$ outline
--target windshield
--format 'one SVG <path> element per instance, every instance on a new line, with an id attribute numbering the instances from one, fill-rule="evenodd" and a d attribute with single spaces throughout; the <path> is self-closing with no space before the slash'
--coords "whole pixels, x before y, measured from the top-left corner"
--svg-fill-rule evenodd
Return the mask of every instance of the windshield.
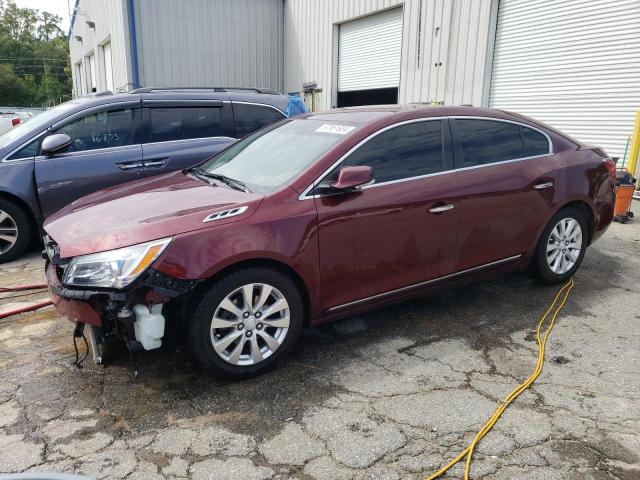
<path id="1" fill-rule="evenodd" d="M 201 165 L 200 169 L 210 173 L 222 175 L 240 181 L 249 186 L 251 190 L 264 188 L 269 189 L 282 185 L 298 175 L 336 144 L 360 127 L 353 125 L 316 120 L 312 118 L 297 119 L 267 127 L 243 139 Z"/>
<path id="2" fill-rule="evenodd" d="M 34 132 L 45 129 L 58 116 L 76 107 L 78 103 L 70 102 L 66 102 L 34 116 L 28 122 L 24 122 L 0 136 L 0 146 L 5 145 L 18 138 L 28 132 Z"/>

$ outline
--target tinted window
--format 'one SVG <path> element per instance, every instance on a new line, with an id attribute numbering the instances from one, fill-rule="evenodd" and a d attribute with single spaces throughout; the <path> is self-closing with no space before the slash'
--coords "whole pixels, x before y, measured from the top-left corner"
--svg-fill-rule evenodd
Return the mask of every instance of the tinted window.
<path id="1" fill-rule="evenodd" d="M 526 127 L 521 127 L 521 130 L 524 143 L 526 156 L 545 155 L 549 153 L 549 144 L 546 136 L 541 133 Z"/>
<path id="2" fill-rule="evenodd" d="M 389 181 L 435 173 L 443 170 L 443 149 L 441 120 L 412 123 L 396 127 L 386 131 L 374 137 L 354 152 L 344 161 L 342 165 L 365 165 L 373 168 L 375 183 L 381 183 Z"/>
<path id="3" fill-rule="evenodd" d="M 236 129 L 236 135 L 239 139 L 265 126 L 283 119 L 285 115 L 273 108 L 264 106 L 238 103 L 234 102 L 233 107 Z"/>
<path id="4" fill-rule="evenodd" d="M 73 140 L 66 152 L 74 152 L 131 145 L 135 143 L 135 138 L 139 115 L 139 109 L 121 109 L 117 110 L 105 111 L 83 117 L 58 129 L 55 133 L 64 133 L 70 136 Z"/>
<path id="5" fill-rule="evenodd" d="M 154 108 L 150 109 L 150 141 L 155 142 L 224 136 L 221 121 L 221 113 L 222 109 L 218 107 L 180 107 L 176 108 Z"/>
<path id="6" fill-rule="evenodd" d="M 520 134 L 520 127 L 516 124 L 486 120 L 456 119 L 455 124 L 462 146 L 465 167 L 487 164 L 520 158 L 524 156 L 522 141 Z"/>
<path id="7" fill-rule="evenodd" d="M 41 140 L 42 139 L 38 138 L 22 148 L 7 158 L 9 160 L 29 158 L 34 157 L 38 154 Z"/>

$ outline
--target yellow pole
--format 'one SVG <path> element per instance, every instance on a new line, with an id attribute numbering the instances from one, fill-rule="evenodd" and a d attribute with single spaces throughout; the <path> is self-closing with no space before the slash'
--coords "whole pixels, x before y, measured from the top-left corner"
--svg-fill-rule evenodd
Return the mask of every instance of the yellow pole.
<path id="1" fill-rule="evenodd" d="M 636 172 L 638 157 L 640 154 L 640 110 L 638 110 L 636 114 L 635 124 L 630 144 L 630 151 L 628 169 L 632 176 L 636 176 Z M 638 181 L 637 187 L 640 188 L 640 178 Z"/>

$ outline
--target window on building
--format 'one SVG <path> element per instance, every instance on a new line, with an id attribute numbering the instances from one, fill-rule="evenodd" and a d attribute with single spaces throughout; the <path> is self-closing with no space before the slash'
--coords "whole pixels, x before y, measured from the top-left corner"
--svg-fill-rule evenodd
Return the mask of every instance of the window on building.
<path id="1" fill-rule="evenodd" d="M 128 109 L 113 110 L 100 112 L 83 117 L 59 128 L 55 133 L 63 133 L 68 135 L 72 138 L 72 142 L 66 152 L 75 152 L 131 145 L 137 143 L 136 138 L 139 122 L 139 109 Z"/>
<path id="2" fill-rule="evenodd" d="M 173 107 L 171 108 L 150 108 L 150 141 L 155 142 L 224 136 L 221 119 L 221 107 Z"/>
<path id="3" fill-rule="evenodd" d="M 86 83 L 87 92 L 91 93 L 97 91 L 96 76 L 96 72 L 95 55 L 92 53 L 86 57 L 85 67 Z"/>
<path id="4" fill-rule="evenodd" d="M 443 141 L 442 136 L 442 122 L 438 120 L 417 122 L 399 126 L 386 131 L 372 138 L 347 157 L 341 166 L 354 165 L 371 166 L 373 170 L 375 183 L 380 183 L 440 172 L 444 169 Z"/>
<path id="5" fill-rule="evenodd" d="M 549 153 L 549 144 L 546 136 L 539 132 L 526 127 L 521 127 L 522 136 L 523 138 L 526 157 L 530 156 L 545 155 Z"/>
<path id="6" fill-rule="evenodd" d="M 241 138 L 265 126 L 283 119 L 285 115 L 275 109 L 270 107 L 258 105 L 245 104 L 234 102 L 233 107 L 236 129 L 236 137 Z"/>
<path id="7" fill-rule="evenodd" d="M 82 95 L 84 92 L 82 87 L 83 83 L 82 72 L 82 65 L 80 61 L 74 65 L 74 74 L 75 80 L 74 84 L 75 90 L 75 95 L 78 96 Z"/>
<path id="8" fill-rule="evenodd" d="M 461 119 L 456 119 L 455 124 L 462 146 L 464 160 L 463 165 L 467 167 L 492 163 L 520 158 L 524 156 L 522 140 L 519 125 L 510 123 L 489 120 Z"/>
<path id="9" fill-rule="evenodd" d="M 112 58 L 111 43 L 107 41 L 103 46 L 102 50 L 103 56 L 105 88 L 109 91 L 114 92 L 113 77 L 112 62 Z"/>

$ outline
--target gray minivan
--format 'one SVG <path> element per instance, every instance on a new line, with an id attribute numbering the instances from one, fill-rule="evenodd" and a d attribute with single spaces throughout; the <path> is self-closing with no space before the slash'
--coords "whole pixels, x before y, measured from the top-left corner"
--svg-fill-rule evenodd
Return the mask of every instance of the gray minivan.
<path id="1" fill-rule="evenodd" d="M 0 263 L 13 259 L 22 253 L 48 216 L 82 196 L 107 187 L 196 165 L 240 138 L 264 126 L 299 112 L 299 105 L 287 96 L 261 89 L 215 88 L 163 89 L 144 88 L 121 94 L 102 93 L 89 95 L 59 105 L 36 116 L 28 122 L 0 136 Z"/>

